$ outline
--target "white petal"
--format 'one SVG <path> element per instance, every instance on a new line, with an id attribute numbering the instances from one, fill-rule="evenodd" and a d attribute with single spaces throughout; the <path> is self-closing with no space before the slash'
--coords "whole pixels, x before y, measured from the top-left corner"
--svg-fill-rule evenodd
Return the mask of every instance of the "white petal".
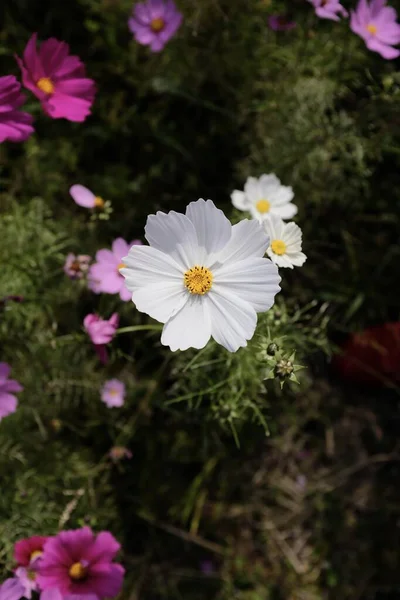
<path id="1" fill-rule="evenodd" d="M 178 265 L 174 259 L 153 247 L 134 245 L 130 250 L 127 256 L 121 259 L 126 266 L 126 268 L 121 269 L 120 272 L 125 278 L 126 287 L 132 292 L 150 284 L 165 282 L 183 284 L 184 271 L 180 265 Z"/>
<path id="2" fill-rule="evenodd" d="M 277 268 L 269 259 L 256 257 L 252 257 L 242 261 L 233 263 L 227 263 L 218 269 L 214 276 L 213 291 L 217 291 L 228 292 L 234 294 L 250 304 L 256 312 L 262 312 L 270 309 L 274 302 L 274 297 L 280 290 L 279 282 L 281 281 Z"/>
<path id="3" fill-rule="evenodd" d="M 294 266 L 302 266 L 307 259 L 306 255 L 303 253 L 299 251 L 300 252 L 288 252 L 287 255 L 288 258 Z"/>
<path id="4" fill-rule="evenodd" d="M 160 342 L 164 345 L 169 346 L 172 351 L 181 350 L 186 350 L 189 348 L 201 349 L 206 345 L 211 336 L 211 326 L 209 310 L 205 302 L 205 297 L 198 295 L 189 295 L 187 302 L 180 311 L 170 318 L 164 326 Z"/>
<path id="5" fill-rule="evenodd" d="M 262 199 L 262 193 L 260 187 L 259 180 L 253 177 L 249 177 L 246 182 L 244 187 L 244 191 L 248 199 L 253 203 L 257 202 L 258 200 Z"/>
<path id="6" fill-rule="evenodd" d="M 293 268 L 293 266 L 290 260 L 286 254 L 282 255 L 278 255 L 274 253 L 271 249 L 268 249 L 267 253 L 270 257 L 273 263 L 279 267 L 282 268 Z"/>
<path id="7" fill-rule="evenodd" d="M 197 237 L 199 247 L 203 250 L 201 258 L 199 258 L 200 264 L 204 264 L 206 257 L 219 251 L 227 244 L 231 236 L 232 226 L 230 222 L 221 210 L 217 208 L 211 200 L 204 201 L 202 198 L 197 201 L 190 203 L 186 210 L 186 215 L 193 224 Z"/>
<path id="8" fill-rule="evenodd" d="M 248 210 L 248 207 L 249 203 L 244 192 L 238 190 L 234 190 L 231 195 L 232 204 L 236 209 L 244 211 Z"/>
<path id="9" fill-rule="evenodd" d="M 145 228 L 145 237 L 151 246 L 171 256 L 181 265 L 186 269 L 191 267 L 198 262 L 198 256 L 199 252 L 196 234 L 193 224 L 188 217 L 175 211 L 171 211 L 167 214 L 160 211 L 153 215 L 149 215 Z"/>
<path id="10" fill-rule="evenodd" d="M 205 297 L 206 304 L 208 305 L 211 319 L 211 334 L 215 341 L 223 346 L 231 352 L 236 352 L 239 347 L 245 347 L 247 344 L 247 340 L 251 339 L 254 333 L 257 321 L 257 316 L 253 307 L 247 302 L 225 290 L 213 288 Z"/>
<path id="11" fill-rule="evenodd" d="M 292 187 L 283 186 L 279 186 L 279 188 L 275 188 L 271 193 L 271 200 L 274 205 L 281 205 L 289 203 L 293 199 L 294 193 Z"/>
<path id="12" fill-rule="evenodd" d="M 271 241 L 279 239 L 282 240 L 284 239 L 285 224 L 283 220 L 277 215 L 271 213 L 268 218 L 263 221 L 263 225 L 264 229 L 269 236 Z"/>
<path id="13" fill-rule="evenodd" d="M 263 174 L 259 179 L 260 184 L 264 187 L 265 186 L 267 186 L 275 188 L 280 186 L 281 184 L 279 178 L 274 174 Z"/>
<path id="14" fill-rule="evenodd" d="M 271 207 L 271 214 L 274 214 L 279 216 L 283 219 L 289 219 L 293 217 L 298 211 L 297 206 L 292 203 L 289 203 L 281 205 L 276 205 L 272 204 Z"/>
<path id="15" fill-rule="evenodd" d="M 164 323 L 183 307 L 189 298 L 188 293 L 183 283 L 165 281 L 148 285 L 139 289 L 132 293 L 132 300 L 139 311 L 147 314 L 158 321 Z"/>
<path id="16" fill-rule="evenodd" d="M 300 228 L 296 223 L 290 222 L 285 225 L 284 234 L 284 240 L 288 248 L 292 249 L 301 250 L 302 237 L 302 233 Z"/>
<path id="17" fill-rule="evenodd" d="M 231 263 L 241 261 L 252 256 L 262 257 L 269 245 L 270 241 L 262 227 L 257 221 L 253 220 L 244 219 L 232 227 L 232 232 L 231 239 L 221 252 L 217 255 L 215 264 L 212 266 L 215 268 L 226 262 Z"/>

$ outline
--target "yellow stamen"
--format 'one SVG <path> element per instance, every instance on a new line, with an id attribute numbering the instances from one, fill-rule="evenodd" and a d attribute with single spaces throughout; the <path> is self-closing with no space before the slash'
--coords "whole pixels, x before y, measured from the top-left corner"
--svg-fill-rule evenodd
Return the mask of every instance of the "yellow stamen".
<path id="1" fill-rule="evenodd" d="M 104 207 L 105 202 L 100 196 L 96 196 L 94 200 L 95 206 L 95 207 L 100 208 L 100 209 Z"/>
<path id="2" fill-rule="evenodd" d="M 371 33 L 372 35 L 376 35 L 377 31 L 377 27 L 375 25 L 371 24 L 368 24 L 366 28 L 370 34 Z"/>
<path id="3" fill-rule="evenodd" d="M 119 395 L 119 394 L 118 390 L 114 389 L 111 389 L 110 388 L 109 393 L 111 396 L 115 396 Z"/>
<path id="4" fill-rule="evenodd" d="M 212 286 L 213 276 L 212 272 L 207 268 L 203 266 L 196 265 L 184 273 L 184 284 L 191 294 L 195 294 L 202 295 L 206 294 L 210 290 Z"/>
<path id="5" fill-rule="evenodd" d="M 32 581 L 35 581 L 36 576 L 36 572 L 32 570 L 27 570 L 27 574 L 28 578 Z"/>
<path id="6" fill-rule="evenodd" d="M 165 27 L 165 23 L 163 19 L 161 18 L 154 18 L 151 22 L 151 28 L 153 32 L 157 33 L 161 31 Z"/>
<path id="7" fill-rule="evenodd" d="M 70 578 L 76 581 L 80 581 L 82 580 L 86 577 L 87 573 L 87 568 L 79 562 L 75 562 L 77 563 L 73 563 L 69 570 L 69 574 Z"/>
<path id="8" fill-rule="evenodd" d="M 30 562 L 31 562 L 37 558 L 41 556 L 42 556 L 43 552 L 39 550 L 36 550 L 32 552 L 30 556 Z"/>
<path id="9" fill-rule="evenodd" d="M 271 206 L 269 201 L 265 199 L 262 199 L 257 202 L 256 207 L 259 213 L 263 214 L 269 212 Z"/>
<path id="10" fill-rule="evenodd" d="M 117 268 L 119 270 L 123 268 L 126 268 L 126 265 L 122 262 L 120 263 L 119 264 Z"/>
<path id="11" fill-rule="evenodd" d="M 38 80 L 36 84 L 39 89 L 43 92 L 50 95 L 54 93 L 55 89 L 54 85 L 50 78 L 44 77 Z"/>
<path id="12" fill-rule="evenodd" d="M 285 254 L 287 248 L 285 242 L 281 240 L 273 240 L 271 244 L 271 248 L 274 253 L 278 255 L 282 255 Z"/>

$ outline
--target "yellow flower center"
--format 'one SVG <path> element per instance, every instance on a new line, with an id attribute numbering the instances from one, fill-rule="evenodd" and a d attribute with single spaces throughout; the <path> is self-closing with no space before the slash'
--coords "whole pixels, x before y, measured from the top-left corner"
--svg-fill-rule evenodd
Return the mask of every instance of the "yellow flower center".
<path id="1" fill-rule="evenodd" d="M 117 396 L 119 393 L 117 389 L 113 388 L 109 390 L 109 394 L 112 396 Z"/>
<path id="2" fill-rule="evenodd" d="M 196 265 L 184 273 L 184 284 L 191 294 L 195 294 L 202 295 L 206 294 L 210 290 L 212 286 L 213 276 L 212 272 L 207 268 L 203 266 Z"/>
<path id="3" fill-rule="evenodd" d="M 368 24 L 366 28 L 370 34 L 371 33 L 372 35 L 376 35 L 377 31 L 377 27 L 375 25 L 371 24 Z"/>
<path id="4" fill-rule="evenodd" d="M 161 31 L 164 28 L 165 24 L 164 20 L 161 18 L 154 18 L 151 22 L 151 28 L 153 32 L 157 33 Z"/>
<path id="5" fill-rule="evenodd" d="M 32 552 L 30 556 L 30 562 L 41 556 L 42 556 L 43 552 L 39 550 L 36 550 Z"/>
<path id="6" fill-rule="evenodd" d="M 100 208 L 100 209 L 104 207 L 105 202 L 104 201 L 100 196 L 96 196 L 94 202 L 95 203 L 95 207 Z"/>
<path id="7" fill-rule="evenodd" d="M 278 255 L 281 255 L 285 254 L 286 250 L 286 245 L 284 241 L 280 240 L 273 240 L 271 244 L 271 248 L 274 253 Z"/>
<path id="8" fill-rule="evenodd" d="M 119 272 L 120 269 L 126 268 L 126 266 L 122 261 L 121 264 L 120 262 L 117 268 Z"/>
<path id="9" fill-rule="evenodd" d="M 38 80 L 36 84 L 39 89 L 43 92 L 50 95 L 54 93 L 55 89 L 54 85 L 50 78 L 44 77 Z"/>
<path id="10" fill-rule="evenodd" d="M 36 576 L 36 572 L 32 570 L 27 570 L 27 574 L 28 578 L 32 581 L 35 581 Z M 41 552 L 40 554 L 42 554 Z"/>
<path id="11" fill-rule="evenodd" d="M 257 202 L 256 207 L 259 213 L 263 214 L 269 212 L 271 206 L 269 201 L 265 199 L 262 199 Z"/>
<path id="12" fill-rule="evenodd" d="M 87 573 L 87 567 L 86 567 L 79 562 L 75 562 L 77 563 L 73 563 L 69 570 L 69 574 L 70 578 L 76 581 L 80 581 L 84 579 L 86 577 Z"/>

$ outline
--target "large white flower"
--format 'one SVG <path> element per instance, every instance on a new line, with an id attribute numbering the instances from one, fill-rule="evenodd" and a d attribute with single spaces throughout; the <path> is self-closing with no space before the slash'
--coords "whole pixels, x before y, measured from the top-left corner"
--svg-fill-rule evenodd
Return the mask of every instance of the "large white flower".
<path id="1" fill-rule="evenodd" d="M 248 178 L 244 187 L 244 192 L 236 190 L 231 194 L 232 203 L 237 209 L 250 212 L 253 218 L 263 221 L 271 214 L 275 214 L 283 219 L 291 219 L 297 212 L 297 207 L 290 201 L 294 198 L 294 193 L 291 187 L 283 186 L 278 178 L 274 174 L 264 175 L 258 179 L 253 177 Z"/>
<path id="2" fill-rule="evenodd" d="M 275 264 L 279 267 L 284 267 L 293 268 L 293 266 L 302 266 L 306 260 L 306 256 L 302 251 L 302 233 L 300 227 L 293 222 L 287 223 L 277 216 L 271 215 L 269 219 L 265 220 L 263 223 L 264 228 L 270 239 L 270 245 L 267 250 L 267 253 Z"/>
<path id="3" fill-rule="evenodd" d="M 173 351 L 204 347 L 212 336 L 214 340 L 232 352 L 247 345 L 247 340 L 251 339 L 255 330 L 258 312 L 267 311 L 273 304 L 275 295 L 280 289 L 279 285 L 280 279 L 277 268 L 269 259 L 263 257 L 269 244 L 269 239 L 260 224 L 255 221 L 244 220 L 233 226 L 221 210 L 217 209 L 212 201 L 201 199 L 189 204 L 184 215 L 171 210 L 168 214 L 161 212 L 148 217 L 144 235 L 151 246 L 133 246 L 123 261 L 126 266 L 120 271 L 126 279 L 126 286 L 132 293 L 132 299 L 138 310 L 165 324 L 162 333 L 161 342 Z"/>

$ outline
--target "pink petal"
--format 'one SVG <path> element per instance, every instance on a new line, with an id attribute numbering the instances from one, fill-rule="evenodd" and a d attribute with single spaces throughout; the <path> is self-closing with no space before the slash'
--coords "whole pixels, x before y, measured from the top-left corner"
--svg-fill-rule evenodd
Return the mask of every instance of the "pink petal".
<path id="1" fill-rule="evenodd" d="M 54 38 L 50 38 L 42 43 L 39 52 L 40 59 L 43 66 L 44 71 L 48 77 L 52 78 L 54 74 L 62 65 L 69 53 L 69 46 L 67 43 L 58 40 Z"/>
<path id="2" fill-rule="evenodd" d="M 95 205 L 95 195 L 89 189 L 84 186 L 79 184 L 75 184 L 70 188 L 69 192 L 77 205 L 88 208 L 93 208 Z"/>
<path id="3" fill-rule="evenodd" d="M 83 122 L 90 113 L 92 103 L 92 100 L 79 98 L 63 94 L 57 91 L 43 103 L 42 102 L 43 107 L 47 114 L 53 118 L 63 118 L 75 122 Z"/>
<path id="4" fill-rule="evenodd" d="M 127 255 L 129 251 L 130 247 L 126 241 L 121 238 L 118 238 L 112 242 L 112 251 L 119 262 L 121 261 L 121 259 Z"/>
<path id="5" fill-rule="evenodd" d="M 96 252 L 96 261 L 100 262 L 105 263 L 111 267 L 115 268 L 118 264 L 118 260 L 114 255 L 112 251 L 108 249 L 102 249 Z"/>
<path id="6" fill-rule="evenodd" d="M 10 394 L 6 393 L 0 393 L 0 421 L 4 417 L 15 412 L 17 407 L 18 402 L 16 397 Z"/>
<path id="7" fill-rule="evenodd" d="M 111 533 L 107 532 L 100 532 L 96 537 L 94 542 L 88 550 L 86 558 L 91 564 L 99 562 L 109 561 L 111 562 L 121 547 L 120 545 Z"/>

